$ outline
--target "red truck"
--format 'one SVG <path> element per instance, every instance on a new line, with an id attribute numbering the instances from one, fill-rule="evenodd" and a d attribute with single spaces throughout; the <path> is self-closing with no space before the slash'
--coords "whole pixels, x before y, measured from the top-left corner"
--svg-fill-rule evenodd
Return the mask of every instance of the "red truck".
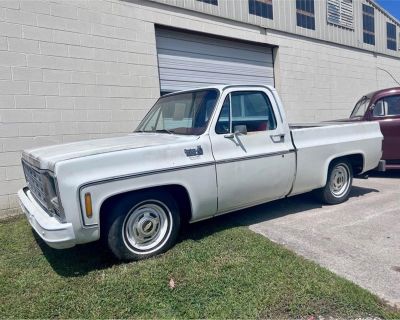
<path id="1" fill-rule="evenodd" d="M 382 160 L 386 160 L 386 169 L 400 169 L 400 87 L 396 87 L 372 92 L 362 97 L 356 104 L 350 116 L 350 121 L 378 121 L 380 125 L 381 131 L 384 137 L 383 146 L 382 144 L 383 151 Z"/>

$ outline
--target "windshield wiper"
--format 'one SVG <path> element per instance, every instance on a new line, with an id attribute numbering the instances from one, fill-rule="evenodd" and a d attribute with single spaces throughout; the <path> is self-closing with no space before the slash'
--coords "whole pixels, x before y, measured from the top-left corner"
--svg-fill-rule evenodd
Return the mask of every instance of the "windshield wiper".
<path id="1" fill-rule="evenodd" d="M 152 131 L 158 133 L 163 133 L 174 134 L 174 132 L 167 129 L 160 129 Z"/>

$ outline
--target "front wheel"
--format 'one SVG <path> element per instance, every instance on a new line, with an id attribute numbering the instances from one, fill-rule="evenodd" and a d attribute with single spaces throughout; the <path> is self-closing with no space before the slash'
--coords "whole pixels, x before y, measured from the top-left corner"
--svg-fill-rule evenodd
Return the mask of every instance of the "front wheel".
<path id="1" fill-rule="evenodd" d="M 132 261 L 148 258 L 164 252 L 174 245 L 180 229 L 180 216 L 178 206 L 175 201 L 168 193 L 155 191 L 157 192 L 142 192 L 123 199 L 115 204 L 110 214 L 107 218 L 105 235 L 108 246 L 114 255 L 121 260 Z"/>
<path id="2" fill-rule="evenodd" d="M 333 161 L 329 167 L 327 181 L 326 186 L 318 190 L 317 189 L 317 194 L 324 203 L 329 204 L 338 204 L 344 202 L 348 200 L 350 191 L 352 186 L 353 174 L 352 167 L 348 161 L 344 159 L 339 159 L 334 161 Z"/>

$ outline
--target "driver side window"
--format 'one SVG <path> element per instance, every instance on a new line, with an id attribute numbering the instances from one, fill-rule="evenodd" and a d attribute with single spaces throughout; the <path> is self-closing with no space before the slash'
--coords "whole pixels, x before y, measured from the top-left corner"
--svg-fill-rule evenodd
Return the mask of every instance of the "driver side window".
<path id="1" fill-rule="evenodd" d="M 373 115 L 374 117 L 395 116 L 399 116 L 400 114 L 400 95 L 395 95 L 397 96 L 391 96 L 380 99 L 375 105 L 374 109 L 373 110 Z"/>
<path id="2" fill-rule="evenodd" d="M 215 130 L 217 134 L 227 134 L 235 131 L 235 126 L 246 126 L 247 132 L 254 132 L 272 130 L 276 129 L 276 122 L 271 103 L 267 95 L 261 91 L 242 91 L 231 93 L 227 96 L 223 104 L 216 126 Z"/>
<path id="3" fill-rule="evenodd" d="M 380 117 L 385 116 L 386 112 L 385 113 L 385 109 L 387 109 L 387 107 L 385 105 L 384 99 L 381 99 L 376 103 L 374 108 L 373 111 L 373 116 L 376 117 Z"/>

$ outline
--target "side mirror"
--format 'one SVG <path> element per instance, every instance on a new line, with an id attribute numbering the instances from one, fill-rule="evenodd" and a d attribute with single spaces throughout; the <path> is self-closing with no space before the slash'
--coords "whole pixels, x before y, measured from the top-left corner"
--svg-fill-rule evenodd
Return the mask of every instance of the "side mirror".
<path id="1" fill-rule="evenodd" d="M 374 103 L 369 109 L 368 111 L 368 108 L 365 114 L 364 117 L 366 120 L 371 120 L 374 116 L 374 111 L 376 106 Z"/>
<path id="2" fill-rule="evenodd" d="M 224 137 L 229 139 L 233 139 L 235 136 L 240 135 L 247 135 L 247 126 L 245 125 L 235 125 L 233 129 L 234 132 L 232 133 L 225 134 Z"/>
<path id="3" fill-rule="evenodd" d="M 235 135 L 247 135 L 247 126 L 245 125 L 236 125 L 235 127 L 234 125 L 234 130 L 233 130 Z"/>

